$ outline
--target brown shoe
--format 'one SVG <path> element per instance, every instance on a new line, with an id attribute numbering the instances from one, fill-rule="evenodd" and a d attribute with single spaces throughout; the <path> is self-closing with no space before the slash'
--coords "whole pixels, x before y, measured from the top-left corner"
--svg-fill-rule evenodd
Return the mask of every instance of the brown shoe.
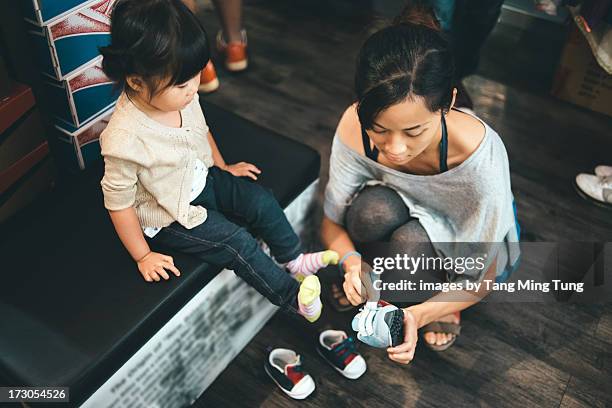
<path id="1" fill-rule="evenodd" d="M 219 81 L 217 77 L 215 69 L 212 61 L 209 61 L 204 69 L 201 74 L 200 79 L 199 91 L 205 93 L 210 93 L 216 91 L 219 87 Z"/>
<path id="2" fill-rule="evenodd" d="M 225 66 L 228 71 L 235 72 L 243 71 L 248 67 L 247 46 L 247 39 L 246 30 L 242 29 L 241 32 L 241 42 L 234 42 L 226 43 L 222 31 L 219 31 L 216 38 L 218 52 L 224 55 L 225 59 Z"/>

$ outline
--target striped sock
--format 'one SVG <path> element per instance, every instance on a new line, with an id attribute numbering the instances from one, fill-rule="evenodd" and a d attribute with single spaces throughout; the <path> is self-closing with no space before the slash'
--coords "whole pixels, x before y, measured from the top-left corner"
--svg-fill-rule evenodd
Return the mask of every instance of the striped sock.
<path id="1" fill-rule="evenodd" d="M 299 314 L 306 318 L 310 322 L 314 322 L 320 317 L 322 309 L 322 304 L 320 298 L 320 283 L 317 276 L 312 275 L 307 277 L 302 282 L 297 297 Z"/>
<path id="2" fill-rule="evenodd" d="M 317 273 L 321 269 L 330 264 L 337 264 L 340 256 L 335 251 L 329 250 L 320 252 L 301 254 L 295 259 L 286 264 L 286 267 L 294 278 L 299 281 L 301 281 L 306 277 Z"/>

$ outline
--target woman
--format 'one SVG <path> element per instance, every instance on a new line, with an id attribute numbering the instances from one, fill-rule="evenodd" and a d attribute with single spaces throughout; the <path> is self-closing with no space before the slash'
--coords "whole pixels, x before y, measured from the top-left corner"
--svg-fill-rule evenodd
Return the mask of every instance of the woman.
<path id="1" fill-rule="evenodd" d="M 390 26 L 375 33 L 363 45 L 358 58 L 355 82 L 357 101 L 344 112 L 337 128 L 330 160 L 330 179 L 326 188 L 322 234 L 323 243 L 341 255 L 341 270 L 344 274 L 343 290 L 353 306 L 364 302 L 361 277 L 361 256 L 355 249 L 363 244 L 388 241 L 394 248 L 401 247 L 408 252 L 416 243 L 431 242 L 431 250 L 438 256 L 454 254 L 441 243 L 468 242 L 481 246 L 487 260 L 483 268 L 461 273 L 451 270 L 444 271 L 447 280 L 453 282 L 505 279 L 518 264 L 519 253 L 517 247 L 519 231 L 515 216 L 507 154 L 501 139 L 493 129 L 476 117 L 453 108 L 457 92 L 454 87 L 454 64 L 451 50 L 429 11 L 422 6 L 411 6 Z M 388 349 L 390 359 L 407 364 L 413 357 L 417 339 L 417 330 L 421 327 L 427 347 L 440 351 L 450 347 L 459 333 L 459 312 L 477 302 L 477 298 L 453 300 L 450 294 L 437 294 L 431 299 L 404 309 L 405 343 Z"/>

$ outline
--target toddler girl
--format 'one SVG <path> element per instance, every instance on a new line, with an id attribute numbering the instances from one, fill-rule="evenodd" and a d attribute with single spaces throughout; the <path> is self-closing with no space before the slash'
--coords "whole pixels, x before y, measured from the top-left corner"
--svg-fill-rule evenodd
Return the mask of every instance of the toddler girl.
<path id="1" fill-rule="evenodd" d="M 338 261 L 336 252 L 302 253 L 299 240 L 274 197 L 262 187 L 242 177 L 256 179 L 261 170 L 249 163 L 226 164 L 210 132 L 198 101 L 199 73 L 209 61 L 209 47 L 204 29 L 181 0 L 120 0 L 112 13 L 111 45 L 102 49 L 104 71 L 123 90 L 111 119 L 100 140 L 106 171 L 101 182 L 105 204 L 119 237 L 135 261 L 144 279 L 149 282 L 169 279 L 169 272 L 181 276 L 171 257 L 150 250 L 149 242 L 191 254 L 208 263 L 229 268 L 276 305 L 303 315 L 308 321 L 315 321 L 321 313 L 320 284 L 315 274 L 321 267 Z M 246 229 L 227 218 L 241 221 L 266 242 L 275 258 L 285 269 L 280 267 L 262 251 L 255 238 Z"/>

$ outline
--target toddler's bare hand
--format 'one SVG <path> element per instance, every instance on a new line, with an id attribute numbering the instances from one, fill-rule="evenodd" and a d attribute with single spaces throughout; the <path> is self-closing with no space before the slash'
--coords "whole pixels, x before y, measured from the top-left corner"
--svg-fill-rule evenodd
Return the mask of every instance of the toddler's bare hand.
<path id="1" fill-rule="evenodd" d="M 243 177 L 243 176 L 252 178 L 253 180 L 257 180 L 257 175 L 261 174 L 261 170 L 260 170 L 254 165 L 250 163 L 244 162 L 239 163 L 226 166 L 225 170 L 229 172 L 233 175 L 239 177 Z"/>
<path id="2" fill-rule="evenodd" d="M 170 271 L 177 276 L 180 276 L 180 272 L 174 265 L 173 258 L 166 255 L 154 252 L 151 252 L 137 262 L 138 268 L 143 277 L 147 282 L 158 281 L 162 278 L 166 280 L 170 277 L 166 270 Z"/>

